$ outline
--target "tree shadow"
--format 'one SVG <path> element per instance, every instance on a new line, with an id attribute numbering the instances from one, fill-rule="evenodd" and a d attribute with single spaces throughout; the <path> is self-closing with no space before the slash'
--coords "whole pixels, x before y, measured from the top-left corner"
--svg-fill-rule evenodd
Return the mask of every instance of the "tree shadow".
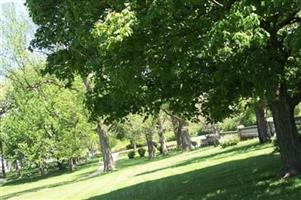
<path id="1" fill-rule="evenodd" d="M 28 189 L 13 193 L 2 196 L 0 196 L 0 199 L 2 200 L 11 199 L 9 198 L 20 196 L 24 194 L 32 192 L 36 192 L 40 190 L 53 188 L 61 186 L 75 183 L 87 180 L 95 177 L 93 176 L 87 176 L 92 173 L 92 171 L 96 171 L 94 170 L 92 170 L 88 172 L 81 174 L 77 175 L 76 178 L 73 179 L 68 181 L 62 181 L 60 182 L 47 185 L 39 186 L 41 187 L 36 187 L 29 189 Z M 104 173 L 103 175 L 105 175 Z"/>
<path id="2" fill-rule="evenodd" d="M 106 194 L 95 196 L 85 200 L 145 200 L 152 199 L 179 200 L 185 199 L 194 200 L 232 200 L 251 199 L 249 200 L 262 199 L 266 200 L 269 199 L 300 199 L 301 195 L 301 190 L 300 177 L 285 181 L 275 178 L 280 165 L 279 156 L 273 154 L 269 155 L 263 155 L 240 160 L 230 161 L 217 165 L 177 175 L 141 183 L 139 184 L 116 190 Z"/>
<path id="3" fill-rule="evenodd" d="M 71 172 L 71 171 L 67 169 L 50 171 L 47 175 L 43 176 L 38 175 L 31 177 L 27 177 L 15 180 L 12 180 L 3 184 L 2 186 L 16 186 L 21 184 L 32 183 L 41 180 L 59 176 L 67 174 L 70 174 L 78 172 L 79 170 L 83 170 L 97 164 L 98 160 L 91 160 L 91 161 L 77 165 L 77 166 L 76 170 Z M 79 175 L 76 175 L 74 179 L 67 181 L 62 181 L 60 182 L 47 185 L 39 186 L 41 187 L 36 187 L 5 195 L 1 196 L 0 197 L 1 200 L 5 200 L 14 197 L 20 196 L 26 193 L 35 192 L 39 191 L 40 190 L 52 188 L 61 186 L 78 182 L 88 180 L 86 179 L 95 178 L 87 176 L 96 170 L 92 169 L 84 173 L 80 173 Z"/>
<path id="4" fill-rule="evenodd" d="M 172 151 L 174 152 L 170 152 L 168 155 L 162 156 L 164 155 L 156 155 L 158 156 L 154 159 L 151 159 L 151 160 L 146 157 L 141 157 L 143 158 L 137 157 L 133 159 L 128 159 L 127 157 L 120 159 L 116 161 L 116 166 L 117 170 L 121 170 L 125 169 L 129 167 L 136 166 L 149 163 L 158 161 L 171 157 L 178 155 L 182 152 L 179 151 Z"/>
<path id="5" fill-rule="evenodd" d="M 179 167 L 184 166 L 189 164 L 198 163 L 204 161 L 208 159 L 213 160 L 225 158 L 235 154 L 247 153 L 253 151 L 262 150 L 270 147 L 266 146 L 268 145 L 264 145 L 257 143 L 259 144 L 253 144 L 242 146 L 233 147 L 219 151 L 219 152 L 213 154 L 198 156 L 200 157 L 195 157 L 185 161 L 174 165 L 165 167 L 166 168 L 161 168 L 144 172 L 139 174 L 134 175 L 136 176 L 140 176 L 161 171 L 166 169 Z"/>
<path id="6" fill-rule="evenodd" d="M 24 173 L 25 177 L 19 178 L 12 178 L 7 181 L 9 182 L 4 183 L 3 186 L 17 186 L 15 185 L 30 183 L 45 179 L 46 179 L 59 176 L 66 174 L 71 174 L 90 167 L 96 165 L 99 161 L 95 159 L 92 160 L 84 163 L 81 163 L 76 166 L 76 170 L 72 171 L 71 172 L 68 168 L 62 169 L 50 168 L 50 169 L 46 175 L 42 176 L 38 172 L 33 173 L 32 170 L 25 171 Z M 33 174 L 29 175 L 26 175 L 28 172 L 29 171 Z"/>

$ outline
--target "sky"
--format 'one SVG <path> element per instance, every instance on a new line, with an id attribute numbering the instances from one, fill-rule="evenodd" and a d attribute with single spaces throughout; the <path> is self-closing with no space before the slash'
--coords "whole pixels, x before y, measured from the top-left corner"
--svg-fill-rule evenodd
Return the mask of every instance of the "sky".
<path id="1" fill-rule="evenodd" d="M 25 3 L 25 0 L 0 0 L 0 4 L 13 3 Z"/>
<path id="2" fill-rule="evenodd" d="M 22 18 L 22 21 L 27 21 L 30 23 L 32 23 L 28 13 L 28 11 L 25 5 L 24 6 L 25 0 L 0 0 L 0 26 L 1 24 L 0 29 L 0 57 L 2 53 L 3 55 L 3 49 L 5 48 L 1 48 L 1 43 L 6 40 L 5 39 L 3 35 L 1 35 L 2 32 L 7 30 L 3 30 L 1 29 L 3 28 L 5 29 L 5 26 L 3 26 L 7 20 L 6 11 L 10 11 L 12 7 L 14 9 L 17 15 L 18 16 Z M 2 67 L 0 62 L 0 82 L 4 80 L 4 74 L 5 70 L 3 65 Z M 33 36 L 29 36 L 30 38 Z"/>

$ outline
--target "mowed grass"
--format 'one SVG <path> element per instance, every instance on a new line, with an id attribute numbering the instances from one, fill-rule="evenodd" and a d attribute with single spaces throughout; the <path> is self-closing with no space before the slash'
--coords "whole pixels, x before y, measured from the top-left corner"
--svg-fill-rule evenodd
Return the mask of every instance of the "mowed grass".
<path id="1" fill-rule="evenodd" d="M 25 179 L 7 183 L 1 187 L 0 200 L 10 199 L 31 200 L 29 199 L 42 200 L 71 200 L 81 199 L 94 200 L 101 199 L 112 200 L 145 200 L 149 199 L 176 200 L 222 200 L 235 199 L 240 200 L 248 199 L 252 200 L 257 199 L 261 199 L 265 200 L 272 199 L 297 199 L 301 199 L 301 177 L 288 180 L 280 180 L 275 176 L 280 168 L 279 154 L 273 154 L 273 148 L 271 144 L 265 145 L 258 145 L 256 140 L 242 142 L 235 146 L 223 149 L 219 147 L 212 147 L 200 149 L 184 153 L 174 153 L 166 158 L 160 157 L 152 161 L 138 158 L 133 160 L 124 157 L 117 161 L 117 168 L 114 172 L 93 177 L 89 176 L 99 167 L 96 161 L 81 167 L 76 171 L 72 173 L 62 174 L 54 174 L 44 178 L 37 178 L 29 180 Z"/>

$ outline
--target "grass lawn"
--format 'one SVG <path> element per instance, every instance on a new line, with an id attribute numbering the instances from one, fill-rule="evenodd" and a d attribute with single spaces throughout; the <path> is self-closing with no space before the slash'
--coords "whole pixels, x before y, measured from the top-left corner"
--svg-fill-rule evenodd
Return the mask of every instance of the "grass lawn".
<path id="1" fill-rule="evenodd" d="M 153 161 L 138 158 L 133 160 L 122 158 L 117 162 L 117 170 L 111 173 L 99 175 L 95 177 L 89 177 L 97 168 L 97 162 L 93 162 L 89 164 L 82 166 L 76 171 L 72 173 L 58 174 L 52 174 L 45 178 L 23 179 L 7 183 L 1 187 L 0 196 L 0 200 L 10 199 L 31 200 L 29 199 L 44 200 L 59 200 L 63 199 L 70 200 L 82 199 L 91 200 L 103 199 L 112 200 L 145 200 L 149 199 L 168 200 L 197 200 L 201 199 L 206 200 L 251 199 L 249 200 L 260 199 L 266 200 L 271 199 L 297 199 L 301 199 L 301 177 L 286 181 L 275 178 L 275 176 L 280 167 L 279 155 L 273 153 L 273 149 L 272 145 L 258 145 L 256 140 L 242 142 L 236 146 L 223 149 L 219 147 L 212 147 L 200 149 L 184 153 L 175 153 L 165 158 L 160 157 Z"/>

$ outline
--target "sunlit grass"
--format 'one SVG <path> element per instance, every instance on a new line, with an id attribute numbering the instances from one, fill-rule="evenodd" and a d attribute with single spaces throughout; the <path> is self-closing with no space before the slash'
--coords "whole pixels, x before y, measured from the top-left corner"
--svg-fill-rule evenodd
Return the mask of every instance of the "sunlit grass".
<path id="1" fill-rule="evenodd" d="M 17 199 L 26 200 L 35 199 L 39 200 L 68 199 L 95 199 L 122 200 L 127 199 L 131 200 L 136 199 L 168 199 L 172 200 L 177 199 L 200 199 L 209 200 L 213 199 L 220 200 L 235 199 L 239 200 L 244 199 L 300 199 L 301 195 L 301 179 L 297 178 L 287 181 L 279 180 L 275 176 L 280 168 L 279 156 L 274 154 L 272 145 L 258 145 L 256 140 L 242 142 L 235 146 L 222 149 L 219 147 L 211 147 L 184 153 L 173 153 L 165 158 L 159 157 L 155 160 L 150 161 L 146 158 L 138 158 L 130 160 L 124 155 L 117 162 L 117 168 L 114 172 L 93 177 L 88 176 L 98 168 L 97 161 L 78 170 L 72 173 L 52 175 L 46 178 L 12 182 L 2 186 L 0 199 Z"/>

